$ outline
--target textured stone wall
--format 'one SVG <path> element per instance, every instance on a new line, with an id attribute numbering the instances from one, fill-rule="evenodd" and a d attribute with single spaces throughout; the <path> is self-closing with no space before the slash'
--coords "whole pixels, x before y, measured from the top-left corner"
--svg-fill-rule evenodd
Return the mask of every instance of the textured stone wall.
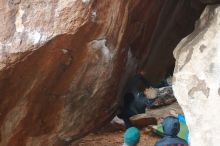
<path id="1" fill-rule="evenodd" d="M 55 145 L 59 146 L 66 145 L 81 137 L 96 127 L 100 126 L 112 116 L 117 106 L 117 92 L 119 87 L 120 81 L 126 61 L 127 52 L 120 47 L 128 14 L 127 12 L 129 2 L 123 1 L 105 1 L 57 0 L 41 0 L 25 1 L 5 0 L 1 2 L 0 16 L 2 21 L 0 29 L 1 34 L 0 39 L 0 64 L 1 68 L 0 77 L 0 126 L 1 124 L 0 142 L 0 146 L 50 146 Z"/>
<path id="2" fill-rule="evenodd" d="M 185 114 L 190 133 L 190 144 L 193 146 L 217 146 L 220 140 L 220 115 L 219 117 L 220 109 L 220 42 L 220 6 L 215 5 L 213 6 L 207 6 L 196 25 L 196 27 L 194 31 L 180 42 L 175 50 L 174 55 L 176 59 L 176 64 L 174 76 L 174 92 Z"/>
<path id="3" fill-rule="evenodd" d="M 0 109 L 0 146 L 66 146 L 73 141 L 83 136 L 95 128 L 100 127 L 112 117 L 116 111 L 125 79 L 134 73 L 139 65 L 145 64 L 146 76 L 157 78 L 164 76 L 174 62 L 174 60 L 169 58 L 172 54 L 173 48 L 166 48 L 165 46 L 175 46 L 181 37 L 192 31 L 194 22 L 201 13 L 203 6 L 200 2 L 194 2 L 187 0 L 68 0 L 0 0 Z M 167 57 L 161 54 L 168 52 Z M 148 59 L 150 53 L 152 57 Z M 151 65 L 155 62 L 155 66 Z M 175 29 L 170 29 L 174 26 Z"/>

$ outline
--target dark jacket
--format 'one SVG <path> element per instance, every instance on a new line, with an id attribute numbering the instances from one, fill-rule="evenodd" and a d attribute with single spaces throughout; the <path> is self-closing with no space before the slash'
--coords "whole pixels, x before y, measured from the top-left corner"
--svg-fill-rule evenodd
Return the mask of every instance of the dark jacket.
<path id="1" fill-rule="evenodd" d="M 153 100 L 147 99 L 144 95 L 142 91 L 144 90 L 140 88 L 143 87 L 145 88 L 150 86 L 149 82 L 140 74 L 137 74 L 131 78 L 128 82 L 126 87 L 126 91 L 124 97 L 124 103 L 122 107 L 121 108 L 121 112 L 118 116 L 118 117 L 123 119 L 127 128 L 133 126 L 129 119 L 131 116 L 143 113 L 145 113 L 145 109 L 148 105 L 150 107 L 153 102 Z"/>
<path id="2" fill-rule="evenodd" d="M 146 107 L 150 107 L 154 105 L 153 104 L 154 100 L 148 99 L 146 98 L 142 92 L 138 92 L 136 93 L 128 93 L 124 96 L 126 96 L 126 103 L 122 109 L 121 112 L 120 116 L 119 114 L 118 116 L 123 119 L 127 128 L 131 127 L 133 126 L 129 119 L 131 117 L 135 115 L 145 113 L 145 111 Z"/>
<path id="3" fill-rule="evenodd" d="M 128 80 L 125 91 L 127 93 L 136 93 L 144 90 L 142 89 L 144 88 L 148 87 L 147 88 L 151 86 L 149 82 L 142 76 L 144 75 L 138 74 L 137 74 L 133 76 Z"/>
<path id="4" fill-rule="evenodd" d="M 188 146 L 187 142 L 184 140 L 177 137 L 177 135 L 179 132 L 180 128 L 180 124 L 178 119 L 174 117 L 170 116 L 164 119 L 163 126 L 164 135 L 166 135 L 162 139 L 156 142 L 155 146 Z"/>
<path id="5" fill-rule="evenodd" d="M 146 97 L 145 96 L 143 92 L 139 92 L 139 94 L 138 92 L 136 96 L 135 94 L 134 101 L 132 103 L 131 107 L 133 110 L 135 115 L 138 114 L 146 113 L 145 112 L 146 107 L 150 107 L 154 106 L 153 101 L 154 103 L 154 99 L 149 99 Z"/>

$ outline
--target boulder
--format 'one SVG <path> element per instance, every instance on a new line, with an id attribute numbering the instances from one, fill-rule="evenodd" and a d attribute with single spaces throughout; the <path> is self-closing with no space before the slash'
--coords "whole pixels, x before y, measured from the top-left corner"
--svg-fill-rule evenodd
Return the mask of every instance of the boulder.
<path id="1" fill-rule="evenodd" d="M 183 110 L 186 117 L 187 124 L 189 128 L 189 137 L 190 145 L 195 146 L 209 146 L 207 145 L 217 146 L 220 140 L 219 133 L 220 135 L 220 117 L 219 115 L 220 109 L 220 65 L 220 5 L 214 5 L 212 6 L 207 6 L 197 23 L 194 31 L 180 42 L 174 51 L 174 55 L 176 59 L 176 64 L 174 74 L 173 84 L 174 93 Z"/>
<path id="2" fill-rule="evenodd" d="M 162 78 L 168 72 L 172 70 L 171 66 L 174 64 L 174 59 L 168 57 L 172 56 L 173 47 L 183 37 L 192 31 L 194 22 L 203 10 L 202 3 L 193 8 L 188 0 L 148 0 L 144 1 L 140 0 L 99 0 L 34 0 L 30 1 L 26 0 L 0 0 L 0 34 L 0 146 L 66 146 L 85 135 L 94 129 L 100 127 L 107 122 L 113 117 L 118 106 L 119 101 L 123 94 L 123 89 L 126 79 L 133 74 L 142 63 L 146 64 L 145 69 L 149 71 L 149 78 L 153 77 L 156 79 Z M 168 53 L 164 57 L 164 52 Z M 154 62 L 155 66 L 151 67 Z"/>

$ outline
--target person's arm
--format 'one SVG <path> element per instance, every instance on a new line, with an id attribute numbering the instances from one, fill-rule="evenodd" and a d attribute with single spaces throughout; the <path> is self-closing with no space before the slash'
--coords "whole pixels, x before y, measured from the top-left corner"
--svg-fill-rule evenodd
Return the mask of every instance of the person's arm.
<path id="1" fill-rule="evenodd" d="M 142 99 L 143 104 L 144 103 L 146 107 L 150 108 L 156 106 L 154 104 L 154 100 L 150 99 L 149 99 L 146 97 L 145 97 L 143 93 L 141 93 Z"/>

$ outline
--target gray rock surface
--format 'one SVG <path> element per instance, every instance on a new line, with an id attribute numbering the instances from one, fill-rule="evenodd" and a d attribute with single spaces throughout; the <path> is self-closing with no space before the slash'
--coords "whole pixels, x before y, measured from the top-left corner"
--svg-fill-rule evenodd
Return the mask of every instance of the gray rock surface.
<path id="1" fill-rule="evenodd" d="M 196 25 L 194 32 L 185 38 L 179 43 L 174 52 L 174 55 L 176 59 L 176 64 L 173 82 L 174 83 L 173 87 L 175 96 L 176 96 L 185 114 L 190 133 L 190 146 L 218 146 L 220 139 L 220 115 L 219 117 L 220 109 L 220 6 L 215 5 L 213 6 L 207 6 Z"/>

